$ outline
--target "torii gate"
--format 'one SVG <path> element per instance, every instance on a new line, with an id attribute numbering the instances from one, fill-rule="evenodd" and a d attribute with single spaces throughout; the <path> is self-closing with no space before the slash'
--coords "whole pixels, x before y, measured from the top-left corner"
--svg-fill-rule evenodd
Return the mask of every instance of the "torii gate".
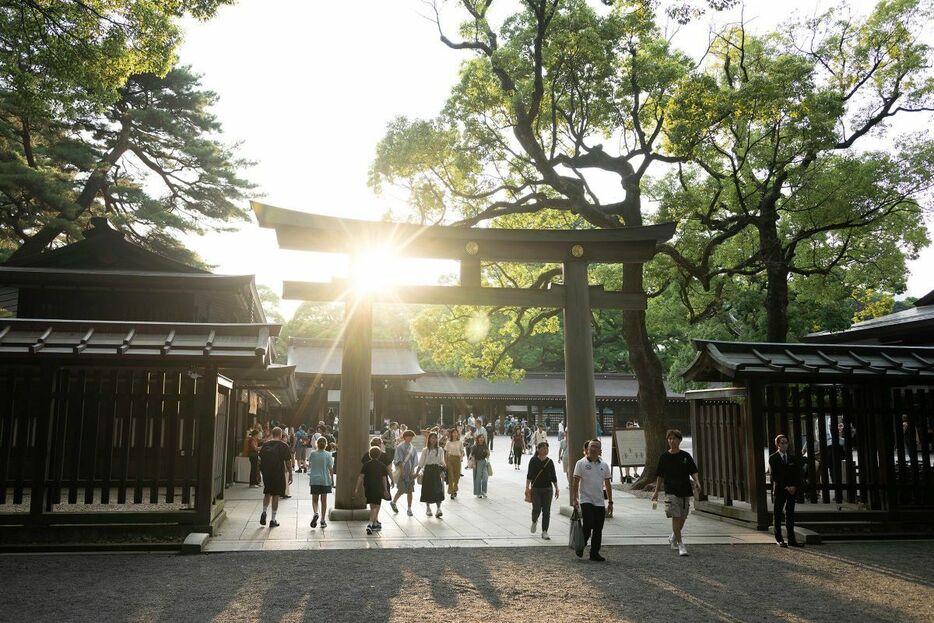
<path id="1" fill-rule="evenodd" d="M 645 310 L 647 303 L 642 287 L 642 265 L 654 257 L 658 243 L 671 239 L 675 229 L 674 223 L 614 229 L 570 230 L 527 230 L 433 226 L 355 220 L 294 211 L 251 202 L 260 226 L 275 229 L 280 248 L 359 255 L 366 250 L 385 245 L 395 248 L 400 256 L 459 260 L 461 283 L 457 286 L 395 286 L 391 292 L 360 293 L 341 282 L 283 282 L 283 298 L 322 302 L 345 301 L 345 322 L 342 359 L 340 412 L 341 431 L 337 470 L 341 476 L 359 473 L 360 458 L 367 450 L 371 374 L 372 306 L 374 302 L 563 308 L 568 451 L 574 453 L 595 435 L 595 404 L 591 309 Z M 481 287 L 481 260 L 563 264 L 564 285 L 553 285 L 546 290 L 513 288 Z M 364 498 L 354 497 L 355 478 L 339 477 L 332 520 L 366 519 Z M 620 293 L 588 284 L 587 270 L 590 263 L 624 264 L 624 281 Z"/>

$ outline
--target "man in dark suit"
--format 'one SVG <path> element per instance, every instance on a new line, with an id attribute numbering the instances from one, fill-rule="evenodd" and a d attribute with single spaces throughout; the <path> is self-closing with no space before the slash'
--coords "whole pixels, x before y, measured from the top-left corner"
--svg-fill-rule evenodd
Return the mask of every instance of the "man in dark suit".
<path id="1" fill-rule="evenodd" d="M 773 487 L 774 531 L 777 544 L 781 547 L 791 546 L 796 547 L 802 546 L 796 541 L 794 531 L 794 514 L 797 489 L 800 485 L 800 467 L 796 458 L 791 457 L 788 452 L 788 438 L 780 433 L 775 439 L 776 452 L 769 456 L 769 465 Z M 788 544 L 783 538 L 781 529 L 783 514 L 786 523 Z"/>

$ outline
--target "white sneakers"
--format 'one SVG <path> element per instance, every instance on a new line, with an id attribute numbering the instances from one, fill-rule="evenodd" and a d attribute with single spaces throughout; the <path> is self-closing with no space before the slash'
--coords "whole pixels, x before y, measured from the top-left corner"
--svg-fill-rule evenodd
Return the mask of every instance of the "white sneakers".
<path id="1" fill-rule="evenodd" d="M 533 521 L 531 524 L 530 532 L 534 534 L 536 532 L 537 528 L 537 521 Z"/>
<path id="2" fill-rule="evenodd" d="M 677 550 L 680 556 L 688 556 L 687 548 L 683 541 L 683 537 L 681 542 L 674 542 L 674 534 L 671 534 L 668 538 L 669 545 L 672 550 Z"/>
<path id="3" fill-rule="evenodd" d="M 549 536 L 547 531 L 542 531 L 541 536 L 542 539 L 546 540 L 550 540 L 550 536 Z"/>

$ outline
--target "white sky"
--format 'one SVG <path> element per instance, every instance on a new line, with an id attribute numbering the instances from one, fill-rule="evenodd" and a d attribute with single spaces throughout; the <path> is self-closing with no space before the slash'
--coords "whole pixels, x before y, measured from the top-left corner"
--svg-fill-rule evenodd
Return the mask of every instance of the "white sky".
<path id="1" fill-rule="evenodd" d="M 388 121 L 398 115 L 431 118 L 440 110 L 457 76 L 458 67 L 465 53 L 448 50 L 438 39 L 436 26 L 422 17 L 428 10 L 422 0 L 358 0 L 354 2 L 328 2 L 321 0 L 241 0 L 234 6 L 222 7 L 215 18 L 205 23 L 189 21 L 179 59 L 203 75 L 203 85 L 221 96 L 215 109 L 228 141 L 242 141 L 241 155 L 257 163 L 246 175 L 258 185 L 264 202 L 287 208 L 355 218 L 378 219 L 389 209 L 400 210 L 400 193 L 384 188 L 384 197 L 375 197 L 366 185 L 367 172 Z M 347 270 L 340 256 L 278 250 L 273 232 L 251 223 L 241 225 L 238 231 L 188 237 L 185 242 L 223 274 L 251 274 L 280 293 L 282 280 L 326 280 Z M 787 18 L 795 8 L 810 12 L 815 5 L 814 0 L 750 0 L 744 13 L 755 29 L 766 29 Z M 711 19 L 719 23 L 734 20 L 737 14 L 714 14 L 680 30 L 674 42 L 692 54 L 704 50 Z M 407 260 L 400 270 L 403 283 L 432 283 L 442 274 L 455 271 L 454 263 Z M 929 248 L 910 267 L 908 295 L 920 296 L 934 288 L 934 248 Z M 873 5 L 865 0 L 853 0 L 850 4 L 858 13 Z M 289 315 L 297 304 L 284 302 L 284 311 Z M 457 17 L 452 2 L 444 14 Z M 934 237 L 934 221 L 928 226 Z"/>

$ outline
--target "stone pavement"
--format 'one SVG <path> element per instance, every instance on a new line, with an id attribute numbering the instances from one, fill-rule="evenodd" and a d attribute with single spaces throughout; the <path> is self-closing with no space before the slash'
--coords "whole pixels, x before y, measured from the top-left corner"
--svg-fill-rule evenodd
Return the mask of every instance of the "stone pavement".
<path id="1" fill-rule="evenodd" d="M 550 542 L 530 533 L 531 505 L 522 500 L 528 455 L 524 456 L 521 471 L 508 464 L 508 447 L 505 436 L 495 440 L 492 460 L 494 473 L 488 483 L 488 498 L 478 499 L 472 495 L 472 471 L 465 469 L 458 498 L 443 502 L 444 518 L 426 517 L 424 504 L 418 503 L 419 488 L 414 492 L 413 517 L 406 516 L 404 497 L 399 502 L 400 514 L 394 514 L 385 502 L 379 518 L 384 527 L 379 535 L 366 536 L 364 522 L 329 522 L 327 529 L 311 529 L 312 506 L 306 474 L 295 474 L 291 499 L 281 500 L 277 517 L 281 525 L 273 529 L 259 525 L 262 491 L 239 483 L 227 490 L 225 503 L 226 519 L 204 549 L 209 552 L 237 551 L 394 548 L 551 546 L 566 547 L 570 521 L 559 513 L 559 505 L 568 503 L 568 484 L 560 473 L 561 500 L 552 502 Z M 614 491 L 615 517 L 607 520 L 604 530 L 604 545 L 666 545 L 671 521 L 666 518 L 661 505 L 653 512 L 650 501 L 620 491 Z M 759 532 L 693 513 L 686 524 L 684 536 L 687 544 L 772 543 L 770 532 Z M 551 437 L 551 457 L 557 458 L 557 440 Z M 609 437 L 604 439 L 605 455 L 609 452 Z M 618 470 L 614 470 L 614 482 L 618 479 Z"/>

